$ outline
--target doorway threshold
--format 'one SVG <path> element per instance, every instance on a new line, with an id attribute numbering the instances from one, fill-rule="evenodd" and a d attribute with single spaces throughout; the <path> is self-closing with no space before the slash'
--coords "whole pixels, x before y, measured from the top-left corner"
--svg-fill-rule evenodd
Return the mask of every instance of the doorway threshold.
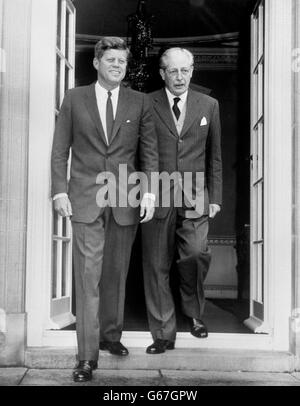
<path id="1" fill-rule="evenodd" d="M 293 372 L 295 369 L 294 356 L 287 352 L 281 352 L 250 350 L 246 351 L 239 349 L 180 348 L 157 355 L 150 355 L 145 353 L 145 348 L 133 348 L 129 347 L 129 357 L 118 357 L 110 354 L 104 351 L 100 351 L 99 356 L 98 368 L 105 370 L 171 370 L 204 371 L 233 371 L 266 372 Z M 76 360 L 76 347 L 28 347 L 25 353 L 25 366 L 29 368 L 40 369 L 67 369 L 74 368 Z"/>
<path id="2" fill-rule="evenodd" d="M 193 337 L 189 332 L 178 332 L 176 340 L 176 349 L 226 349 L 259 350 L 272 351 L 273 349 L 272 342 L 273 344 L 272 336 L 268 334 L 247 334 L 225 333 L 209 333 L 208 337 L 204 339 L 200 339 Z M 77 344 L 75 331 L 48 330 L 43 333 L 42 347 L 72 347 L 76 348 Z M 144 348 L 152 343 L 152 341 L 150 333 L 145 331 L 124 331 L 122 335 L 122 342 L 125 346 L 133 348 Z"/>

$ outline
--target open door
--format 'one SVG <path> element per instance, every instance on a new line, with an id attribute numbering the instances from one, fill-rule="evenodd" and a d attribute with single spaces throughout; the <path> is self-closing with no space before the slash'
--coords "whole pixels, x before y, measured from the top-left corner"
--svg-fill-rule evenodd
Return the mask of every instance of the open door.
<path id="1" fill-rule="evenodd" d="M 52 249 L 51 291 L 50 316 L 47 325 L 47 329 L 61 329 L 75 322 L 75 318 L 72 313 L 71 309 L 72 305 L 72 231 L 70 219 L 61 217 L 57 213 L 53 212 Z M 66 91 L 74 86 L 75 79 L 75 24 L 76 12 L 73 3 L 69 0 L 58 0 L 57 15 L 56 67 L 56 87 L 55 116 L 57 116 Z"/>
<path id="2" fill-rule="evenodd" d="M 265 49 L 265 23 L 264 0 L 260 0 L 256 6 L 251 17 L 251 133 L 251 142 L 250 177 L 251 181 L 250 185 L 251 207 L 250 258 L 251 269 L 250 286 L 250 317 L 244 323 L 256 333 L 265 333 L 269 332 L 264 323 L 265 319 L 264 304 L 265 299 L 264 260 L 264 85 L 265 63 L 264 53 Z"/>

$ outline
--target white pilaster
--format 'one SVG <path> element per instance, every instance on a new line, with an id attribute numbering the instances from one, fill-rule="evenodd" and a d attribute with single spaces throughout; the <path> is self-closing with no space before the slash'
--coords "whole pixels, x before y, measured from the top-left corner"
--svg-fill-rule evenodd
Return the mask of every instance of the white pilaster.
<path id="1" fill-rule="evenodd" d="M 266 17 L 265 82 L 265 167 L 265 259 L 264 263 L 265 309 L 266 318 L 273 329 L 274 349 L 283 350 L 289 350 L 289 319 L 291 311 L 291 283 L 292 217 L 292 73 L 291 69 L 292 35 L 292 0 L 265 0 Z"/>
<path id="2" fill-rule="evenodd" d="M 50 314 L 51 262 L 51 241 L 52 237 L 50 183 L 50 160 L 52 141 L 54 129 L 55 83 L 56 63 L 55 59 L 56 33 L 56 20 L 57 0 L 32 0 L 32 11 L 31 15 L 32 25 L 31 38 L 30 87 L 29 122 L 29 145 L 28 152 L 29 156 L 28 173 L 28 207 L 27 252 L 26 265 L 27 269 L 26 288 L 26 310 L 28 314 L 28 328 L 27 345 L 36 346 L 42 345 L 42 338 L 46 314 Z"/>
<path id="3" fill-rule="evenodd" d="M 30 21 L 31 0 L 0 1 L 1 23 L 0 43 L 2 59 L 1 63 L 0 82 L 1 89 L 0 94 L 0 306 L 4 311 L 1 316 L 5 318 L 6 329 L 4 349 L 1 350 L 0 364 L 13 365 L 23 363 L 26 330 L 25 329 L 25 311 L 24 300 L 25 296 L 26 248 L 27 175 L 28 123 L 29 89 Z"/>
<path id="4" fill-rule="evenodd" d="M 300 160 L 300 76 L 300 0 L 293 0 L 293 21 L 294 25 L 293 40 L 293 92 L 294 96 L 293 101 L 293 146 L 294 150 L 293 169 L 294 174 L 293 181 L 294 192 L 293 199 L 293 283 L 292 294 L 291 333 L 291 350 L 297 355 L 299 364 L 300 356 Z"/>

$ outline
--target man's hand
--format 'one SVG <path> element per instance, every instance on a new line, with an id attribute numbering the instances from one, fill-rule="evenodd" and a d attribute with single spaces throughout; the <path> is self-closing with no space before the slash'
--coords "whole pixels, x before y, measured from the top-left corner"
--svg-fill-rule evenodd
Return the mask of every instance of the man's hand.
<path id="1" fill-rule="evenodd" d="M 217 213 L 221 210 L 220 206 L 217 204 L 209 204 L 209 216 L 210 218 L 214 218 Z"/>
<path id="2" fill-rule="evenodd" d="M 140 217 L 142 217 L 142 219 L 140 222 L 140 223 L 144 223 L 149 221 L 153 218 L 155 207 L 155 203 L 153 199 L 149 197 L 145 197 L 145 195 L 142 199 L 140 206 Z"/>
<path id="3" fill-rule="evenodd" d="M 71 204 L 69 200 L 68 196 L 61 196 L 63 197 L 58 197 L 58 198 L 54 200 L 54 209 L 63 217 L 67 217 L 72 216 L 72 209 Z"/>

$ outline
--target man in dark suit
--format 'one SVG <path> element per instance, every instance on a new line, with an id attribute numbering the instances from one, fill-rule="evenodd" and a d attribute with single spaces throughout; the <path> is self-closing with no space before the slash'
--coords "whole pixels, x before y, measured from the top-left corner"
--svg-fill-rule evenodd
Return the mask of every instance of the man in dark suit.
<path id="1" fill-rule="evenodd" d="M 132 245 L 135 237 L 138 221 L 147 222 L 153 217 L 155 196 L 147 188 L 147 181 L 141 186 L 143 191 L 140 207 L 128 204 L 126 200 L 133 185 L 128 185 L 128 176 L 140 169 L 148 180 L 152 171 L 158 170 L 157 142 L 149 101 L 146 95 L 119 85 L 125 76 L 129 51 L 124 41 L 116 37 L 105 37 L 96 44 L 93 64 L 97 72 L 98 79 L 96 83 L 70 90 L 66 95 L 57 121 L 52 150 L 52 193 L 55 208 L 61 216 L 71 216 L 73 233 L 73 252 L 75 277 L 78 354 L 78 363 L 73 372 L 73 380 L 78 381 L 86 381 L 92 379 L 92 370 L 96 368 L 98 359 L 100 334 L 99 284 L 104 285 L 105 296 L 102 303 L 105 308 L 103 315 L 100 349 L 107 350 L 116 355 L 128 355 L 128 350 L 120 342 L 122 331 L 124 308 L 125 287 Z M 72 152 L 70 181 L 67 181 L 67 164 L 70 148 Z M 109 184 L 108 195 L 100 192 Z M 118 203 L 123 194 L 123 204 Z"/>
<path id="2" fill-rule="evenodd" d="M 159 205 L 151 222 L 142 225 L 144 283 L 149 326 L 154 342 L 145 351 L 150 354 L 162 353 L 167 349 L 173 349 L 176 336 L 176 324 L 174 304 L 169 283 L 169 273 L 176 248 L 179 256 L 177 266 L 179 271 L 181 300 L 183 313 L 190 318 L 191 332 L 195 337 L 202 338 L 208 335 L 207 328 L 202 320 L 205 300 L 204 293 L 204 280 L 209 268 L 211 256 L 207 240 L 209 217 L 213 218 L 220 209 L 222 189 L 222 175 L 219 109 L 217 100 L 193 90 L 189 86 L 193 71 L 193 56 L 188 50 L 180 48 L 171 48 L 164 52 L 160 60 L 160 74 L 165 83 L 165 88 L 151 94 L 158 142 L 159 160 L 159 169 L 161 180 Z M 166 179 L 166 174 L 177 174 L 169 184 Z M 171 198 L 169 205 L 166 196 L 169 192 Z"/>

